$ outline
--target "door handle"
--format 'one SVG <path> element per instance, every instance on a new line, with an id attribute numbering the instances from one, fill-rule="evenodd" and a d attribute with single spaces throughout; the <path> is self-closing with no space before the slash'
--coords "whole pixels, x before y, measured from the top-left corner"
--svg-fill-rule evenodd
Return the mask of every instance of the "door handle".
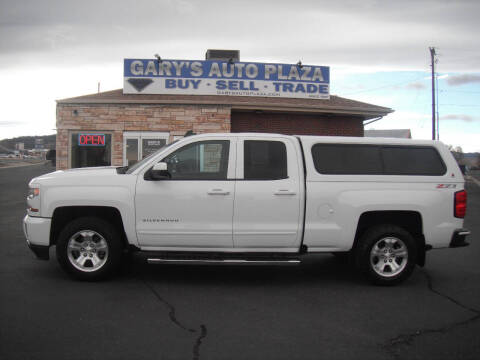
<path id="1" fill-rule="evenodd" d="M 222 189 L 212 189 L 208 191 L 207 194 L 212 195 L 226 195 L 230 194 L 230 192 Z"/>
<path id="2" fill-rule="evenodd" d="M 285 189 L 281 189 L 274 192 L 274 195 L 296 195 L 296 192 Z"/>

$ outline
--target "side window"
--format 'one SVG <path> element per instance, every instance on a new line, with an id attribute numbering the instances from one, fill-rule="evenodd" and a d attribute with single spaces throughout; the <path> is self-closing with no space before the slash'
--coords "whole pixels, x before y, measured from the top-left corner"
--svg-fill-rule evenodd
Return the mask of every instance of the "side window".
<path id="1" fill-rule="evenodd" d="M 410 146 L 364 145 L 344 144 L 315 144 L 312 148 L 312 154 L 314 165 L 317 171 L 322 174 L 367 175 L 426 175 L 437 176 L 445 174 L 446 168 L 437 150 L 432 147 Z"/>
<path id="2" fill-rule="evenodd" d="M 246 140 L 244 143 L 244 180 L 273 180 L 284 179 L 288 177 L 287 168 L 287 158 L 286 147 L 284 143 L 279 141 L 270 141 Z"/>
<path id="3" fill-rule="evenodd" d="M 312 147 L 312 155 L 315 168 L 319 173 L 326 174 L 382 174 L 383 172 L 379 148 L 378 146 L 366 145 L 351 145 L 347 144 L 343 145 L 333 144 L 317 144 Z"/>
<path id="4" fill-rule="evenodd" d="M 418 175 L 437 176 L 444 175 L 446 171 L 446 168 L 440 156 L 435 148 L 431 147 L 407 147 L 394 146 L 390 147 L 382 147 L 382 153 L 386 174 L 391 175 Z"/>
<path id="5" fill-rule="evenodd" d="M 229 140 L 214 140 L 212 141 L 205 141 L 189 144 L 181 148 L 162 160 L 167 163 L 168 170 L 172 176 L 172 180 L 225 180 L 227 177 L 229 150 Z"/>

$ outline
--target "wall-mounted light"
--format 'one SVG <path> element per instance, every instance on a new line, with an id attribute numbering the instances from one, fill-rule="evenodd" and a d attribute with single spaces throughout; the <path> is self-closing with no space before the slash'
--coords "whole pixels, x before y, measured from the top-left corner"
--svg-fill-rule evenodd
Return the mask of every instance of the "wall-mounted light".
<path id="1" fill-rule="evenodd" d="M 234 62 L 233 58 L 230 58 L 228 61 L 229 64 L 234 64 Z"/>
<path id="2" fill-rule="evenodd" d="M 160 56 L 158 55 L 160 54 L 156 54 L 154 55 L 158 62 L 161 63 L 162 63 L 162 60 Z"/>
<path id="3" fill-rule="evenodd" d="M 297 67 L 299 67 L 301 70 L 303 67 L 303 65 L 300 59 L 297 64 L 296 63 Z"/>
<path id="4" fill-rule="evenodd" d="M 76 116 L 78 115 L 78 110 L 76 109 L 73 110 L 73 115 Z"/>

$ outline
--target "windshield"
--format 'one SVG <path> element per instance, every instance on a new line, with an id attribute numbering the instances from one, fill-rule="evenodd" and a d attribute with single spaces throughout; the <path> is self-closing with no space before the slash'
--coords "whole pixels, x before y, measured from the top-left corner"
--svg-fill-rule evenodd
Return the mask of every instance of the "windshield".
<path id="1" fill-rule="evenodd" d="M 151 158 L 155 156 L 160 152 L 164 150 L 174 144 L 178 142 L 178 140 L 175 141 L 162 147 L 153 153 L 149 155 L 140 161 L 129 167 L 126 167 L 126 171 L 123 173 L 130 174 L 133 172 L 137 169 L 141 167 L 146 163 L 151 160 Z"/>

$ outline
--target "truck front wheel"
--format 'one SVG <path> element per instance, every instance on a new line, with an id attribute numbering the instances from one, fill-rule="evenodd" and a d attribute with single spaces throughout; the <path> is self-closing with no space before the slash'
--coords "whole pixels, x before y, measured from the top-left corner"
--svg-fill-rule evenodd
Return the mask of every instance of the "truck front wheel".
<path id="1" fill-rule="evenodd" d="M 394 225 L 379 225 L 369 228 L 360 239 L 355 254 L 355 262 L 358 269 L 373 283 L 379 285 L 393 285 L 402 282 L 410 276 L 416 264 L 417 250 L 416 242 L 410 233 L 401 227 Z"/>
<path id="2" fill-rule="evenodd" d="M 118 232 L 112 224 L 101 219 L 92 217 L 83 217 L 74 220 L 67 224 L 61 231 L 57 240 L 56 249 L 56 253 L 58 261 L 62 267 L 68 274 L 77 279 L 93 281 L 103 279 L 113 274 L 118 268 L 121 262 L 122 254 L 122 243 Z"/>

